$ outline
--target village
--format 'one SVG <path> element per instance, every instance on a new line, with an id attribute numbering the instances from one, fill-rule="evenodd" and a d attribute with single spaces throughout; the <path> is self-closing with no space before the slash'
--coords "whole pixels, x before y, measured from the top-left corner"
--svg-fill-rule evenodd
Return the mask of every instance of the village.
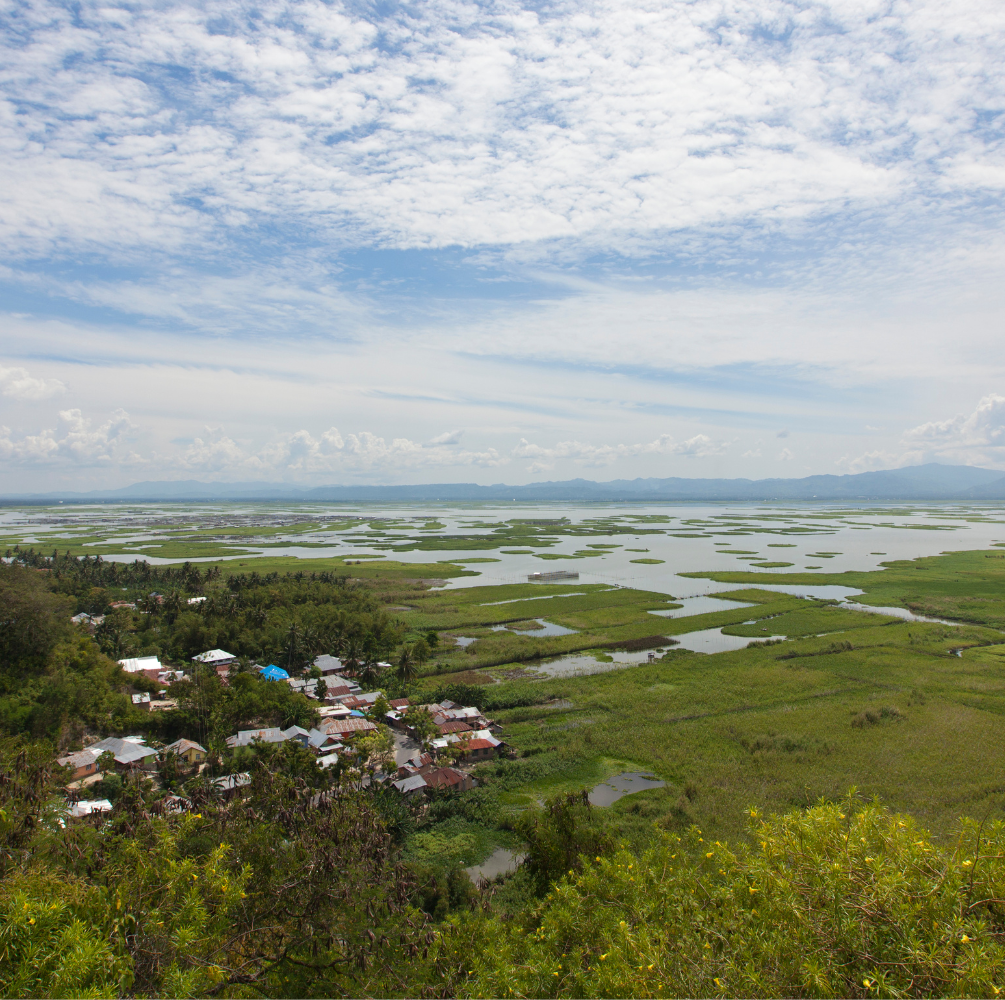
<path id="1" fill-rule="evenodd" d="M 463 706 L 448 700 L 429 704 L 413 704 L 409 698 L 387 698 L 382 690 L 363 691 L 340 658 L 325 654 L 316 657 L 305 677 L 295 678 L 278 665 L 240 664 L 237 656 L 218 648 L 194 656 L 192 668 L 165 667 L 157 656 L 128 657 L 117 662 L 127 676 L 142 677 L 161 686 L 157 692 L 135 691 L 130 696 L 135 709 L 153 713 L 177 707 L 168 694 L 171 684 L 197 683 L 196 667 L 209 668 L 225 686 L 236 672 L 255 672 L 263 683 L 284 684 L 317 704 L 318 722 L 309 729 L 297 725 L 238 730 L 227 738 L 209 780 L 221 798 L 233 797 L 252 782 L 249 771 L 238 769 L 226 774 L 228 760 L 241 761 L 240 749 L 293 741 L 313 756 L 318 767 L 349 772 L 364 786 L 376 783 L 394 789 L 414 809 L 421 809 L 425 798 L 437 791 L 464 792 L 478 786 L 471 769 L 506 750 L 499 726 L 473 706 Z M 93 797 L 92 790 L 103 786 L 110 774 L 120 781 L 146 779 L 156 783 L 166 762 L 178 773 L 193 777 L 209 772 L 212 752 L 196 739 L 184 737 L 162 746 L 141 734 L 97 740 L 57 759 L 56 764 L 67 769 L 68 818 L 74 819 L 113 810 L 113 800 Z M 188 810 L 192 804 L 181 794 L 167 796 L 164 808 L 173 815 Z M 377 667 L 389 670 L 392 665 L 380 662 Z"/>

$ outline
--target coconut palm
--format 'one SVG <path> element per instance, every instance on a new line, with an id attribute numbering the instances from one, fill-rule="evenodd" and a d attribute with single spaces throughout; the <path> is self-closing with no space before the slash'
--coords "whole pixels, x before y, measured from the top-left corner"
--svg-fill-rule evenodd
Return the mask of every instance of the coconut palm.
<path id="1" fill-rule="evenodd" d="M 302 634 L 296 619 L 292 619 L 286 633 L 287 670 L 292 675 L 295 670 L 295 665 L 301 646 Z"/>
<path id="2" fill-rule="evenodd" d="M 342 660 L 346 673 L 351 676 L 356 676 L 360 669 L 363 659 L 363 655 L 362 646 L 358 639 L 350 639 L 345 640 L 344 653 Z"/>
<path id="3" fill-rule="evenodd" d="M 374 658 L 367 657 L 360 668 L 358 676 L 361 686 L 368 688 L 372 688 L 376 686 L 380 680 L 381 672 L 377 662 Z"/>
<path id="4" fill-rule="evenodd" d="M 411 646 L 403 646 L 398 659 L 397 675 L 400 681 L 404 684 L 408 684 L 414 681 L 417 676 L 417 669 Z"/>

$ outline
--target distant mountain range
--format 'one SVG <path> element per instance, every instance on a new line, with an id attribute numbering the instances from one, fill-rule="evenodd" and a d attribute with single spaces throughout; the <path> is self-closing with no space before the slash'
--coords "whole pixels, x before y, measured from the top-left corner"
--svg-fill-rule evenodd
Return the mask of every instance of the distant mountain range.
<path id="1" fill-rule="evenodd" d="M 171 481 L 138 483 L 121 489 L 83 492 L 57 491 L 45 493 L 0 495 L 0 500 L 9 503 L 124 501 L 285 500 L 346 502 L 497 501 L 577 502 L 606 501 L 746 501 L 801 500 L 856 501 L 924 500 L 992 501 L 1005 500 L 1005 475 L 999 471 L 967 466 L 950 466 L 933 463 L 905 468 L 846 475 L 818 475 L 795 479 L 717 479 L 655 478 L 598 482 L 582 479 L 515 486 L 500 484 L 488 486 L 466 483 L 415 485 L 306 487 L 283 483 Z"/>

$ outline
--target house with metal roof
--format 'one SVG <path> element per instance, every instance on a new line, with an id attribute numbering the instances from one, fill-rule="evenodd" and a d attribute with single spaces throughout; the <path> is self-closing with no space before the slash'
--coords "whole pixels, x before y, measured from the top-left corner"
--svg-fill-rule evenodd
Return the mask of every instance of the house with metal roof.
<path id="1" fill-rule="evenodd" d="M 233 748 L 252 745 L 256 740 L 268 743 L 279 742 L 283 741 L 282 731 L 277 727 L 267 727 L 267 728 L 239 731 L 236 735 L 226 738 L 227 747 Z"/>
<path id="2" fill-rule="evenodd" d="M 414 774 L 408 777 L 399 779 L 391 783 L 394 788 L 404 796 L 410 796 L 416 794 L 420 794 L 426 789 L 427 785 L 426 779 L 421 774 Z"/>
<path id="3" fill-rule="evenodd" d="M 74 768 L 71 781 L 81 779 L 97 774 L 97 761 L 102 751 L 89 747 L 77 752 L 58 758 L 56 762 L 59 766 L 68 766 Z"/>
<path id="4" fill-rule="evenodd" d="M 427 785 L 432 788 L 444 788 L 455 791 L 465 791 L 477 787 L 477 781 L 468 774 L 450 767 L 445 767 L 425 774 L 424 778 Z"/>
<path id="5" fill-rule="evenodd" d="M 157 656 L 145 656 L 143 657 L 126 658 L 117 661 L 124 671 L 130 674 L 141 673 L 153 680 L 158 680 L 159 674 L 165 669 Z"/>
<path id="6" fill-rule="evenodd" d="M 94 744 L 88 749 L 96 750 L 100 753 L 107 751 L 112 752 L 117 770 L 149 769 L 153 768 L 159 755 L 158 750 L 144 745 L 145 741 L 143 737 L 136 736 L 122 739 L 111 737 Z"/>
<path id="7" fill-rule="evenodd" d="M 473 739 L 460 742 L 465 754 L 462 759 L 466 762 L 475 762 L 492 758 L 496 755 L 498 741 L 483 739 Z"/>
<path id="8" fill-rule="evenodd" d="M 196 742 L 184 738 L 178 740 L 164 748 L 164 754 L 175 754 L 183 758 L 188 764 L 195 764 L 200 763 L 206 759 L 207 753 L 206 749 Z"/>
<path id="9" fill-rule="evenodd" d="M 317 667 L 321 672 L 322 676 L 325 677 L 339 673 L 345 668 L 342 662 L 339 658 L 326 654 L 321 654 L 315 658 L 313 665 Z"/>
<path id="10" fill-rule="evenodd" d="M 215 667 L 230 665 L 237 661 L 237 656 L 221 649 L 212 649 L 191 658 L 195 662 L 206 664 Z"/>
<path id="11" fill-rule="evenodd" d="M 323 732 L 343 738 L 351 737 L 361 733 L 374 732 L 378 728 L 374 723 L 364 718 L 350 717 L 343 718 L 331 718 L 322 720 L 319 724 L 319 729 Z"/>

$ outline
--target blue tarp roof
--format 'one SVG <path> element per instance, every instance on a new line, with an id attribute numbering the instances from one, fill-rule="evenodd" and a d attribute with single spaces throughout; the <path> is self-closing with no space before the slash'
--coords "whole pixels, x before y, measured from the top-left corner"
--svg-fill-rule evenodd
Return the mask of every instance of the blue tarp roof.
<path id="1" fill-rule="evenodd" d="M 283 669 L 275 665 L 270 665 L 261 669 L 261 674 L 264 679 L 276 681 L 289 679 L 289 674 Z"/>
<path id="2" fill-rule="evenodd" d="M 365 716 L 363 712 L 358 710 L 353 710 L 350 712 L 350 716 L 359 717 L 363 718 Z"/>

